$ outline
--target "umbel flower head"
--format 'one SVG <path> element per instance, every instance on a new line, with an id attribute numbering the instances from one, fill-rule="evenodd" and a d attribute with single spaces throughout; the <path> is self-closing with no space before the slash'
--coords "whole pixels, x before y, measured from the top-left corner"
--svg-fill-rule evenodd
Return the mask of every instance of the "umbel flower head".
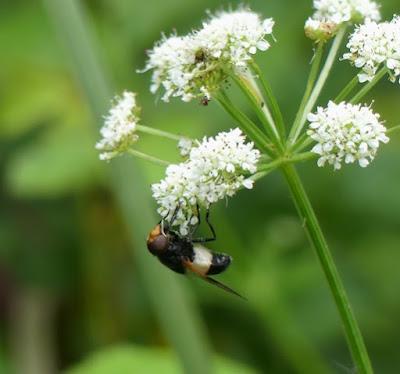
<path id="1" fill-rule="evenodd" d="M 96 149 L 101 151 L 99 158 L 102 160 L 110 160 L 114 157 L 122 153 L 138 140 L 138 136 L 136 133 L 136 126 L 139 120 L 139 114 L 140 110 L 137 106 L 135 98 L 136 94 L 131 92 L 126 91 L 120 96 L 116 96 L 113 100 L 114 104 L 105 118 L 104 124 L 100 131 L 102 138 L 96 145 Z"/>
<path id="2" fill-rule="evenodd" d="M 271 18 L 262 20 L 259 15 L 248 10 L 241 9 L 233 12 L 223 12 L 211 17 L 209 21 L 203 23 L 202 28 L 186 36 L 172 36 L 168 38 L 164 37 L 149 53 L 149 58 L 144 71 L 153 70 L 151 92 L 156 93 L 162 86 L 164 90 L 163 100 L 168 102 L 171 97 L 180 97 L 184 101 L 190 101 L 195 98 L 211 98 L 213 93 L 218 90 L 227 78 L 229 72 L 245 69 L 248 63 L 257 50 L 264 51 L 268 49 L 270 45 L 266 38 L 272 31 L 274 23 Z"/>
<path id="3" fill-rule="evenodd" d="M 369 106 L 354 105 L 344 102 L 337 104 L 331 101 L 326 108 L 318 107 L 317 113 L 308 115 L 308 120 L 310 123 L 307 133 L 317 144 L 313 147 L 312 151 L 320 156 L 318 160 L 318 166 L 322 167 L 327 163 L 333 166 L 335 170 L 340 169 L 344 161 L 347 164 L 356 162 L 357 160 L 361 167 L 366 167 L 374 159 L 380 144 L 381 143 L 386 143 L 390 140 L 386 135 L 386 127 L 379 121 L 380 116 L 372 111 Z"/>
<path id="4" fill-rule="evenodd" d="M 365 21 L 379 21 L 381 17 L 378 4 L 371 0 L 314 0 L 313 2 L 314 14 L 306 21 L 305 28 L 306 36 L 315 41 L 327 40 L 335 34 L 341 24 L 345 22 L 361 23 Z"/>
<path id="5" fill-rule="evenodd" d="M 357 68 L 361 68 L 362 72 L 358 76 L 360 82 L 371 81 L 375 75 L 379 67 L 385 66 L 389 69 L 391 78 L 393 82 L 400 76 L 400 16 L 395 16 L 391 22 L 387 22 L 379 23 L 371 22 L 358 26 L 351 36 L 347 45 L 349 52 L 343 55 L 343 59 L 351 61 Z"/>
<path id="6" fill-rule="evenodd" d="M 321 21 L 330 21 L 339 24 L 346 22 L 360 23 L 366 21 L 379 21 L 381 17 L 378 4 L 371 0 L 313 0 L 313 6 L 315 10 L 312 18 Z"/>
<path id="7" fill-rule="evenodd" d="M 207 208 L 213 203 L 232 196 L 242 187 L 250 189 L 253 187 L 253 181 L 247 177 L 256 172 L 260 153 L 251 142 L 245 143 L 245 137 L 239 128 L 220 133 L 215 137 L 205 138 L 191 148 L 187 161 L 169 166 L 166 171 L 166 177 L 158 183 L 152 185 L 153 196 L 159 205 L 158 211 L 160 215 L 167 219 L 171 217 L 177 206 L 179 211 L 176 219 L 173 224 L 180 227 L 180 232 L 184 235 L 188 233 L 189 228 L 197 222 L 197 204 L 201 207 Z"/>

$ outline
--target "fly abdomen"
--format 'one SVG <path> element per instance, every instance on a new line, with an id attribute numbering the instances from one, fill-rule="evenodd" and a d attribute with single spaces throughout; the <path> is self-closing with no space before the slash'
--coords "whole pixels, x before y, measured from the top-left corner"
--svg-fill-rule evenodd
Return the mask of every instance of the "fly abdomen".
<path id="1" fill-rule="evenodd" d="M 203 276 L 218 274 L 224 271 L 228 267 L 231 262 L 231 257 L 227 255 L 213 252 L 204 247 L 199 245 L 194 245 L 194 257 L 191 266 L 192 270 Z"/>
<path id="2" fill-rule="evenodd" d="M 228 266 L 229 266 L 232 260 L 232 257 L 228 255 L 220 253 L 217 253 L 213 252 L 212 254 L 212 258 L 210 266 L 208 271 L 207 274 L 208 275 L 218 274 L 226 270 Z"/>

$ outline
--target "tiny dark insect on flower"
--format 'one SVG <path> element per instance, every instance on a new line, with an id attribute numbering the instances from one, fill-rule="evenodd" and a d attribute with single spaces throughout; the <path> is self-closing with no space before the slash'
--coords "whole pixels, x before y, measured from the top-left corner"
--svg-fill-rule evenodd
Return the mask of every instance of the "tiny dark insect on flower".
<path id="1" fill-rule="evenodd" d="M 213 235 L 211 238 L 193 238 L 192 235 L 200 223 L 200 220 L 190 234 L 184 236 L 170 229 L 176 217 L 179 208 L 177 208 L 169 222 L 163 220 L 152 229 L 147 238 L 147 246 L 149 251 L 158 258 L 161 263 L 175 272 L 182 274 L 192 273 L 209 283 L 214 285 L 234 295 L 246 300 L 245 298 L 229 287 L 209 276 L 219 274 L 227 269 L 232 260 L 231 256 L 221 253 L 213 252 L 200 244 L 216 240 L 216 235 L 214 229 L 209 222 L 209 212 L 207 209 L 206 221 Z"/>
<path id="2" fill-rule="evenodd" d="M 195 63 L 197 63 L 204 62 L 206 58 L 206 55 L 204 50 L 202 49 L 200 49 L 195 52 Z"/>
<path id="3" fill-rule="evenodd" d="M 210 102 L 210 98 L 206 96 L 203 96 L 201 100 L 201 104 L 204 106 L 208 106 L 209 102 Z"/>

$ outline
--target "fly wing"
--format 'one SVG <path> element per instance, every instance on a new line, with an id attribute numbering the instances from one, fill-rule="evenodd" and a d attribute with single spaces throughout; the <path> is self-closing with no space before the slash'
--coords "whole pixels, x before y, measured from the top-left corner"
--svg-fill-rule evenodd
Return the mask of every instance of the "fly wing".
<path id="1" fill-rule="evenodd" d="M 223 290 L 244 300 L 247 301 L 247 299 L 238 293 L 228 286 L 208 276 L 204 275 L 202 271 L 199 271 L 199 270 L 191 261 L 187 260 L 183 260 L 182 264 L 186 269 L 190 271 L 190 273 L 196 275 L 201 279 L 209 283 L 222 289 Z"/>
<path id="2" fill-rule="evenodd" d="M 225 291 L 238 297 L 246 301 L 249 301 L 244 297 L 228 286 L 210 277 L 206 277 L 200 276 L 200 278 L 209 283 L 220 288 Z"/>

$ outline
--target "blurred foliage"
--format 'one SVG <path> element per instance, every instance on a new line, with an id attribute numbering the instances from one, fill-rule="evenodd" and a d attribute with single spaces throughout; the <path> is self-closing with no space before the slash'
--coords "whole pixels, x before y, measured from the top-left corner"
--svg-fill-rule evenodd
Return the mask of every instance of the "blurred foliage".
<path id="1" fill-rule="evenodd" d="M 54 358 L 42 351 L 43 359 L 55 360 L 60 369 L 68 368 L 94 350 L 123 342 L 137 345 L 118 348 L 102 355 L 98 354 L 70 373 L 92 373 L 117 371 L 113 365 L 129 365 L 129 369 L 120 368 L 120 372 L 132 372 L 134 364 L 143 371 L 161 363 L 165 372 L 177 372 L 176 358 L 155 347 L 167 345 L 138 274 L 136 262 L 129 251 L 129 232 L 108 185 L 110 166 L 99 162 L 93 146 L 97 138 L 95 122 L 80 82 L 72 71 L 71 61 L 40 2 L 2 0 L 0 19 L 0 42 L 2 46 L 0 71 L 0 372 L 17 372 L 18 360 L 25 356 L 16 330 L 18 301 L 28 289 L 37 289 L 51 295 L 51 301 L 40 303 L 49 319 L 41 328 L 54 338 Z M 253 192 L 242 192 L 226 206 L 223 202 L 215 207 L 212 220 L 219 236 L 214 248 L 231 253 L 235 260 L 231 269 L 220 278 L 248 297 L 250 303 L 242 303 L 197 281 L 171 275 L 187 285 L 199 303 L 215 351 L 262 372 L 277 373 L 317 373 L 350 371 L 351 366 L 337 314 L 315 257 L 310 249 L 282 180 L 277 172 L 257 184 Z M 394 138 L 367 170 L 351 167 L 336 173 L 310 165 L 301 166 L 302 174 L 343 276 L 377 373 L 394 373 L 400 366 L 397 350 L 400 328 L 397 322 L 400 309 L 398 264 L 400 260 L 399 140 Z M 206 9 L 220 9 L 229 5 L 228 1 L 181 2 L 177 1 L 96 0 L 83 2 L 90 15 L 91 27 L 101 46 L 100 53 L 119 91 L 125 88 L 137 91 L 143 108 L 143 124 L 195 137 L 214 134 L 233 125 L 213 102 L 206 108 L 196 103 L 184 105 L 177 101 L 164 105 L 148 93 L 149 74 L 135 74 L 135 69 L 145 66 L 145 52 L 162 33 L 176 29 L 182 33 L 199 24 Z M 258 60 L 278 97 L 287 120 L 292 120 L 305 83 L 312 50 L 302 31 L 304 21 L 310 12 L 311 0 L 262 2 L 249 0 L 253 9 L 275 18 L 277 44 Z M 370 98 L 389 126 L 399 124 L 400 87 L 382 82 Z M 337 64 L 321 100 L 322 104 L 354 75 L 354 70 L 343 61 Z M 140 149 L 171 160 L 178 159 L 174 144 L 144 136 L 139 143 Z M 142 162 L 146 179 L 137 179 L 137 186 L 150 196 L 148 181 L 157 181 L 164 173 L 161 168 Z M 386 18 L 399 11 L 398 0 L 382 0 L 382 10 Z M 146 251 L 143 238 L 143 247 L 135 247 L 133 251 Z M 132 206 L 133 214 L 143 214 Z M 237 97 L 238 105 L 245 104 Z"/>
<path id="2" fill-rule="evenodd" d="M 179 363 L 172 353 L 164 350 L 130 346 L 118 346 L 110 349 L 98 352 L 92 355 L 76 367 L 66 372 L 66 374 L 105 374 L 112 373 L 119 374 L 143 372 L 152 373 L 162 372 L 165 374 L 175 374 L 181 372 Z M 256 372 L 242 365 L 237 365 L 228 360 L 220 358 L 216 362 L 216 374 L 251 374 Z"/>

